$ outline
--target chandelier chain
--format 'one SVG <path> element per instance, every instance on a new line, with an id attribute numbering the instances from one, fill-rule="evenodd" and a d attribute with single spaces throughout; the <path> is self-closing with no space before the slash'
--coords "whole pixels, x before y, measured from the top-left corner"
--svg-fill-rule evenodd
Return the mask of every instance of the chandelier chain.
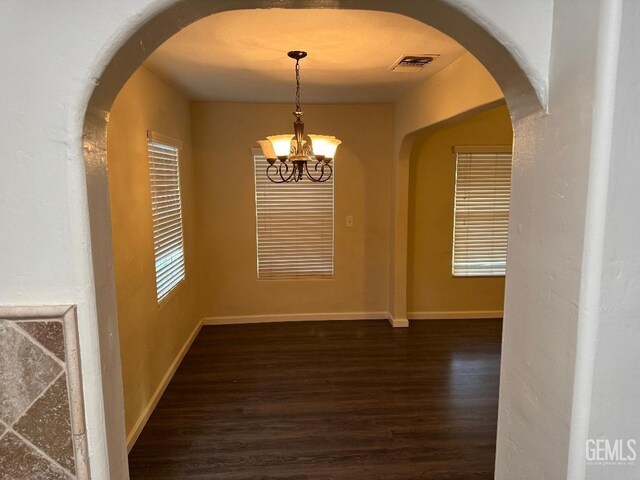
<path id="1" fill-rule="evenodd" d="M 300 97 L 300 71 L 299 60 L 296 60 L 295 68 L 296 80 L 296 113 L 301 112 Z"/>
<path id="2" fill-rule="evenodd" d="M 296 84 L 294 122 L 293 121 L 294 135 L 287 134 L 268 136 L 266 140 L 259 140 L 262 152 L 268 163 L 266 170 L 266 176 L 272 183 L 281 183 L 298 182 L 307 179 L 313 182 L 326 182 L 332 178 L 333 170 L 331 163 L 335 155 L 336 149 L 341 142 L 333 136 L 321 135 L 310 135 L 305 138 L 304 131 L 303 113 L 301 105 L 301 83 L 300 60 L 308 56 L 306 51 L 293 50 L 288 52 L 288 57 L 295 60 L 295 70 Z"/>

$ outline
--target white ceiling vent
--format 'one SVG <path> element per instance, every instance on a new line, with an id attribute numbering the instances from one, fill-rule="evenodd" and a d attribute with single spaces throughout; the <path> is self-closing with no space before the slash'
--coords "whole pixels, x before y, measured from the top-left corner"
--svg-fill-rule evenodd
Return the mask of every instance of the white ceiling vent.
<path id="1" fill-rule="evenodd" d="M 403 55 L 395 62 L 391 66 L 388 70 L 399 72 L 418 72 L 425 68 L 429 64 L 439 55 L 435 54 L 418 54 L 416 55 Z"/>

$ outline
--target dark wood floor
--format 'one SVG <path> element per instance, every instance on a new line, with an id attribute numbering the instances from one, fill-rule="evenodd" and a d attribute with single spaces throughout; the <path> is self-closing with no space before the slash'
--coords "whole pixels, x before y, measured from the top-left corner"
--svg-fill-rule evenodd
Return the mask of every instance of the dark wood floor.
<path id="1" fill-rule="evenodd" d="M 131 479 L 382 479 L 493 479 L 498 394 L 501 324 L 499 320 L 412 322 L 410 329 L 392 329 L 386 321 L 288 323 L 203 327 L 129 456 Z"/>

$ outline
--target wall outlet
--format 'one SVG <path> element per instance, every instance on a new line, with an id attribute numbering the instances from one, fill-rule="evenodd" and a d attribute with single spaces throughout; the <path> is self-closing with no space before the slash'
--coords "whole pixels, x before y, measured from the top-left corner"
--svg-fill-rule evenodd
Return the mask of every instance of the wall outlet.
<path id="1" fill-rule="evenodd" d="M 347 217 L 346 215 L 346 219 L 345 223 L 346 227 L 353 227 L 353 217 L 352 215 L 348 215 Z"/>

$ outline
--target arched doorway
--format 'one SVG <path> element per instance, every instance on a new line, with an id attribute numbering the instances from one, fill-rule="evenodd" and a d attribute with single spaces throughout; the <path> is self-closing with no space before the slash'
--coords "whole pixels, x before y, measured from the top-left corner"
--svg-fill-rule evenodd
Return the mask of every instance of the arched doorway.
<path id="1" fill-rule="evenodd" d="M 278 1 L 246 1 L 237 2 L 178 2 L 151 18 L 129 38 L 109 60 L 89 102 L 84 127 L 84 142 L 97 308 L 98 312 L 102 365 L 118 365 L 118 351 L 117 326 L 113 285 L 108 188 L 106 170 L 106 129 L 110 107 L 117 93 L 127 79 L 153 49 L 181 28 L 203 17 L 220 11 L 232 9 L 282 7 Z M 542 92 L 538 92 L 514 56 L 475 18 L 455 8 L 445 1 L 433 1 L 417 6 L 410 3 L 354 1 L 338 6 L 342 8 L 383 10 L 406 15 L 421 20 L 453 37 L 475 55 L 493 75 L 503 90 L 513 116 L 517 120 L 542 110 Z M 402 320 L 403 303 L 406 297 L 406 249 L 406 206 L 407 164 L 405 136 L 425 125 L 424 111 L 406 118 L 405 130 L 398 131 L 394 218 L 394 244 L 392 255 L 393 273 L 391 279 L 392 317 Z M 124 445 L 122 437 L 121 386 L 117 377 L 119 368 L 103 368 L 103 380 L 108 444 L 113 477 L 118 478 L 118 465 L 123 463 Z M 302 5 L 291 3 L 286 7 L 327 8 L 323 1 Z"/>

